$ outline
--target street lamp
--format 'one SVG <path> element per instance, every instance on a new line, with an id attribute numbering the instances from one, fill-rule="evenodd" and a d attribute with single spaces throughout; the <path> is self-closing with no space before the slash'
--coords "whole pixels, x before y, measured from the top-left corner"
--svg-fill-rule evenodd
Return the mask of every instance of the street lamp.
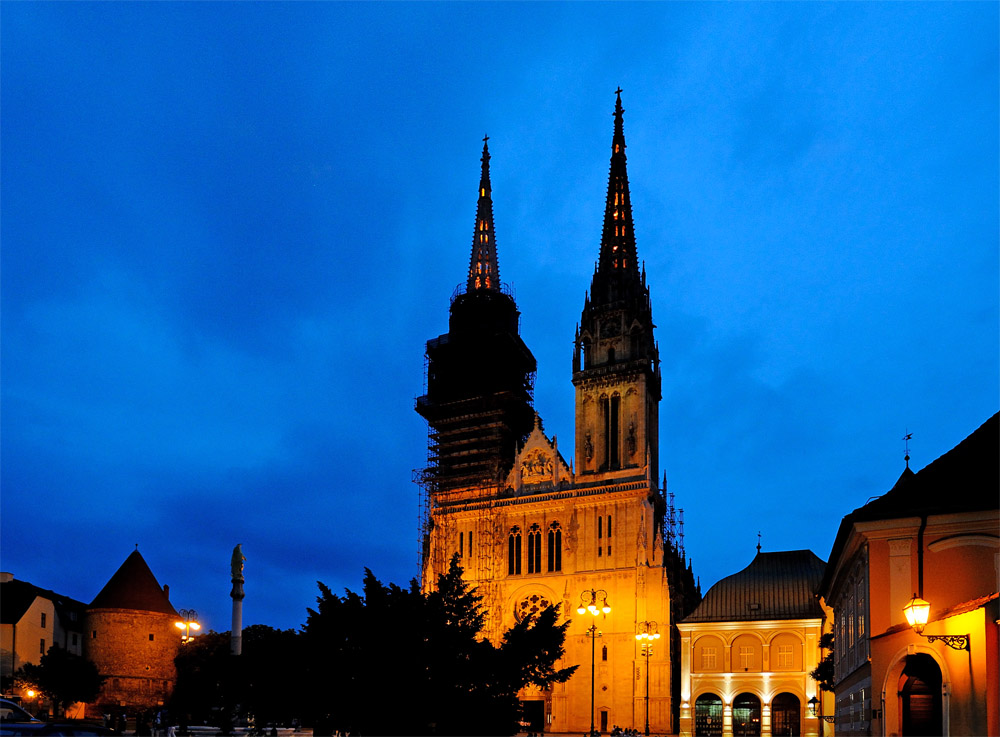
<path id="1" fill-rule="evenodd" d="M 913 598 L 902 608 L 907 622 L 917 634 L 932 642 L 940 640 L 953 649 L 971 651 L 969 641 L 970 635 L 924 635 L 923 631 L 929 619 L 930 603 L 914 594 Z"/>
<path id="2" fill-rule="evenodd" d="M 835 716 L 825 716 L 821 714 L 822 707 L 822 703 L 814 694 L 807 703 L 810 709 L 811 715 L 827 723 L 833 723 L 835 720 Z M 821 713 L 817 714 L 817 706 L 820 710 Z"/>
<path id="3" fill-rule="evenodd" d="M 636 639 L 641 642 L 641 654 L 646 660 L 646 682 L 645 705 L 645 735 L 650 735 L 649 718 L 649 659 L 652 654 L 652 646 L 654 641 L 660 638 L 655 621 L 645 621 L 638 623 L 638 627 L 643 631 L 635 635 Z"/>
<path id="4" fill-rule="evenodd" d="M 580 605 L 577 610 L 578 614 L 582 615 L 589 612 L 595 618 L 601 614 L 607 615 L 611 609 L 607 602 L 607 591 L 590 589 L 581 593 Z M 595 734 L 594 722 L 595 706 L 595 671 L 596 637 L 601 635 L 597 628 L 596 621 L 587 631 L 592 640 L 591 719 L 590 736 Z M 596 603 L 601 600 L 601 607 Z"/>
<path id="5" fill-rule="evenodd" d="M 184 634 L 181 639 L 182 643 L 187 643 L 194 639 L 190 633 L 192 630 L 197 631 L 201 629 L 201 625 L 197 621 L 197 611 L 188 609 L 182 609 L 178 611 L 181 620 L 175 622 L 175 626 L 179 629 L 184 630 Z"/>

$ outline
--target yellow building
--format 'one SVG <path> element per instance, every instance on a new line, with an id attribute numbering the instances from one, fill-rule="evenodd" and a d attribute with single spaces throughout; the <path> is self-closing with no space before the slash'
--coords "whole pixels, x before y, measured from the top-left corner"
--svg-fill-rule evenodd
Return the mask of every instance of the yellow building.
<path id="1" fill-rule="evenodd" d="M 535 730 L 583 733 L 593 727 L 605 733 L 617 725 L 660 733 L 676 732 L 677 709 L 671 652 L 678 644 L 670 628 L 694 596 L 693 577 L 673 536 L 672 508 L 658 482 L 658 415 L 660 375 L 648 287 L 637 258 L 626 166 L 621 98 L 617 99 L 605 220 L 598 262 L 576 335 L 572 378 L 576 393 L 576 442 L 572 465 L 560 454 L 555 437 L 547 437 L 530 403 L 536 361 L 518 335 L 518 314 L 509 289 L 500 281 L 495 249 L 488 149 L 484 144 L 473 250 L 467 281 L 452 301 L 448 333 L 427 343 L 427 391 L 416 403 L 429 425 L 429 466 L 424 476 L 423 585 L 430 588 L 457 552 L 470 583 L 478 588 L 489 616 L 488 635 L 493 640 L 518 620 L 551 603 L 572 619 L 561 666 L 580 665 L 572 679 L 545 692 L 522 692 L 524 720 Z M 663 635 L 647 647 L 635 637 L 645 631 Z M 592 603 L 596 615 L 576 611 Z"/>
<path id="2" fill-rule="evenodd" d="M 820 735 L 820 720 L 809 707 L 810 698 L 820 698 L 817 685 L 809 675 L 821 659 L 819 643 L 824 627 L 825 614 L 814 592 L 823 575 L 825 564 L 809 550 L 758 553 L 747 568 L 718 582 L 706 594 L 698 608 L 678 625 L 681 635 L 681 734 L 703 737 Z"/>
<path id="3" fill-rule="evenodd" d="M 8 685 L 7 694 L 23 697 L 23 692 L 13 690 L 12 674 L 26 664 L 38 664 L 41 658 L 54 644 L 76 655 L 83 655 L 83 635 L 85 604 L 14 578 L 11 573 L 0 573 L 0 674 Z M 47 705 L 38 702 L 25 701 L 33 711 L 48 713 Z"/>
<path id="4" fill-rule="evenodd" d="M 843 518 L 820 590 L 835 612 L 835 713 L 837 735 L 1000 735 L 1000 528 L 1000 416 L 994 415 L 960 444 L 915 474 L 907 467 L 891 490 Z M 918 631 L 907 623 L 904 609 L 915 597 L 930 604 L 925 624 Z"/>

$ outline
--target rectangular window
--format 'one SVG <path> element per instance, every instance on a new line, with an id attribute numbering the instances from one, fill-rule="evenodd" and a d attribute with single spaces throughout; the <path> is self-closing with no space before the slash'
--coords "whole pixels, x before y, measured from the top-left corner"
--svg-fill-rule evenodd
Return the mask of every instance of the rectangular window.
<path id="1" fill-rule="evenodd" d="M 748 670 L 753 667 L 753 646 L 740 646 L 740 667 L 745 670 Z"/>
<path id="2" fill-rule="evenodd" d="M 41 639 L 40 642 L 40 654 L 44 655 L 46 652 L 46 643 L 45 639 Z"/>
<path id="3" fill-rule="evenodd" d="M 97 632 L 98 631 L 94 630 L 92 632 L 92 639 L 96 639 L 97 637 Z"/>
<path id="4" fill-rule="evenodd" d="M 473 533 L 471 530 L 468 535 L 468 545 L 470 557 L 473 553 Z"/>
<path id="5" fill-rule="evenodd" d="M 717 668 L 717 655 L 715 647 L 702 647 L 702 670 L 713 670 Z"/>
<path id="6" fill-rule="evenodd" d="M 597 535 L 598 539 L 602 539 L 603 535 L 602 533 L 603 529 L 603 517 L 598 515 L 597 522 Z"/>
<path id="7" fill-rule="evenodd" d="M 47 621 L 47 616 L 45 612 L 42 612 L 40 616 L 40 625 L 42 629 L 46 628 Z"/>
<path id="8" fill-rule="evenodd" d="M 155 635 L 152 633 L 150 633 L 148 637 L 149 641 L 155 641 Z"/>
<path id="9" fill-rule="evenodd" d="M 458 549 L 459 558 L 462 558 L 464 555 L 464 532 L 460 532 L 459 537 L 459 551 Z"/>
<path id="10" fill-rule="evenodd" d="M 779 645 L 777 649 L 777 667 L 781 669 L 789 669 L 793 668 L 793 647 L 790 645 Z"/>
<path id="11" fill-rule="evenodd" d="M 608 433 L 608 460 L 610 469 L 617 469 L 620 467 L 619 452 L 619 417 L 620 397 L 616 395 L 611 398 L 610 407 L 610 413 Z"/>
<path id="12" fill-rule="evenodd" d="M 78 637 L 77 633 L 72 633 L 71 636 L 71 643 L 74 647 L 78 645 Z"/>

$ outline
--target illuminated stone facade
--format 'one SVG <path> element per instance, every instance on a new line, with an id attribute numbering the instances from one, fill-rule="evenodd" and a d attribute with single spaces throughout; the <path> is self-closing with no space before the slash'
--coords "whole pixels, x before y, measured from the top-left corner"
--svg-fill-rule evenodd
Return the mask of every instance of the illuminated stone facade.
<path id="1" fill-rule="evenodd" d="M 672 625 L 697 602 L 692 574 L 679 553 L 668 518 L 672 510 L 658 481 L 658 413 L 660 377 L 648 288 L 637 259 L 626 167 L 621 97 L 616 104 L 610 176 L 599 260 L 576 335 L 572 379 L 576 391 L 575 464 L 569 465 L 531 407 L 534 360 L 517 335 L 516 308 L 499 280 L 492 230 L 488 151 L 485 146 L 472 260 L 464 292 L 452 302 L 450 332 L 428 343 L 428 385 L 416 408 L 430 424 L 430 464 L 424 476 L 423 585 L 429 589 L 457 553 L 470 583 L 478 588 L 489 616 L 487 636 L 495 640 L 516 621 L 549 604 L 558 604 L 570 623 L 562 666 L 579 665 L 572 679 L 547 691 L 529 690 L 521 694 L 525 720 L 535 730 L 583 733 L 593 726 L 606 733 L 615 725 L 644 730 L 648 695 L 648 722 L 652 733 L 676 732 L 679 705 L 675 700 L 678 644 Z M 647 659 L 635 636 L 651 621 L 661 634 Z M 578 605 L 589 602 L 594 591 L 598 608 L 607 602 L 609 613 L 577 615 Z"/>
<path id="2" fill-rule="evenodd" d="M 821 707 L 814 714 L 809 707 L 810 698 L 821 699 L 828 715 L 833 699 L 819 692 L 816 682 L 808 675 L 821 661 L 820 638 L 830 622 L 813 592 L 825 572 L 824 562 L 808 550 L 759 553 L 747 568 L 714 584 L 696 610 L 680 623 L 682 662 L 680 735 L 703 737 L 770 737 L 815 736 L 821 734 Z"/>
<path id="3" fill-rule="evenodd" d="M 124 709 L 131 716 L 138 711 L 162 707 L 172 692 L 176 681 L 175 658 L 180 645 L 181 631 L 175 627 L 178 615 L 169 601 L 165 588 L 161 588 L 139 552 L 134 550 L 88 607 L 84 634 L 86 654 L 105 678 L 100 695 L 95 704 L 87 707 L 92 717 L 107 713 L 117 714 Z"/>

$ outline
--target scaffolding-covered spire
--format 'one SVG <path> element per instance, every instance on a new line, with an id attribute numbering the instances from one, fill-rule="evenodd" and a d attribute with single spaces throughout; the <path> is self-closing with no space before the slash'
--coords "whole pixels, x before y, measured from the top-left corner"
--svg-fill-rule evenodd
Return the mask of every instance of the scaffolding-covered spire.
<path id="1" fill-rule="evenodd" d="M 639 278 L 632 214 L 626 165 L 625 140 L 623 129 L 623 109 L 621 101 L 621 88 L 617 88 L 614 118 L 614 130 L 607 197 L 598 268 L 598 272 L 605 275 L 623 274 Z"/>
<path id="2" fill-rule="evenodd" d="M 488 149 L 488 136 L 484 136 L 484 142 L 476 219 L 468 279 L 467 292 L 482 290 L 500 291 L 500 284 L 495 240 L 489 169 L 490 155 Z"/>

